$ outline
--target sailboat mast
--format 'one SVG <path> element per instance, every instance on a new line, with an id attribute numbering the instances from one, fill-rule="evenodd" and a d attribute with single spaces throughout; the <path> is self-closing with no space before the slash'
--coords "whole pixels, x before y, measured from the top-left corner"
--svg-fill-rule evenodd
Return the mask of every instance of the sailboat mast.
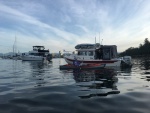
<path id="1" fill-rule="evenodd" d="M 15 55 L 17 52 L 17 44 L 16 46 L 17 42 L 17 37 L 15 35 Z"/>
<path id="2" fill-rule="evenodd" d="M 14 55 L 14 44 L 13 46 L 13 57 Z"/>
<path id="3" fill-rule="evenodd" d="M 16 52 L 16 34 L 15 36 L 15 40 L 13 46 L 13 56 L 15 56 Z"/>

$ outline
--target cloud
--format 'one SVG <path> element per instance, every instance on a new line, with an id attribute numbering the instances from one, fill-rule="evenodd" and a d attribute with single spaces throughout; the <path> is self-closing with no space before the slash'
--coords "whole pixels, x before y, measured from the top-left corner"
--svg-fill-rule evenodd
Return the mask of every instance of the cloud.
<path id="1" fill-rule="evenodd" d="M 49 34 L 48 31 L 53 32 L 53 33 L 55 37 L 53 37 L 53 40 L 58 40 L 56 41 L 52 41 L 52 40 L 49 42 L 54 42 L 58 45 L 60 43 L 58 37 L 61 39 L 65 39 L 63 40 L 68 41 L 74 40 L 75 41 L 78 36 L 77 36 L 74 34 L 67 32 L 51 26 L 47 24 L 42 22 L 35 18 L 28 15 L 22 13 L 16 10 L 1 4 L 0 12 L 1 11 L 6 13 L 10 13 L 8 14 L 11 15 L 15 16 L 11 18 L 15 18 L 19 21 L 23 21 L 27 23 L 25 24 L 29 24 L 31 27 L 36 26 L 40 28 L 38 31 L 40 31 L 40 29 L 45 29 L 47 31 L 47 35 Z M 30 41 L 34 42 L 34 40 L 38 40 L 36 38 L 32 36 L 33 37 L 27 37 L 27 39 L 24 38 L 23 41 L 24 39 L 23 43 L 28 42 L 26 41 L 30 39 Z M 20 30 L 25 32 L 23 33 L 25 33 L 26 29 L 22 29 Z M 30 30 L 30 27 L 29 28 Z M 40 32 L 39 33 L 40 35 Z M 23 39 L 23 36 L 22 37 Z"/>
<path id="2" fill-rule="evenodd" d="M 118 50 L 122 51 L 129 47 L 133 46 L 137 46 L 143 42 L 144 38 L 149 37 L 150 33 L 148 32 L 150 23 L 149 21 L 150 17 L 149 11 L 150 9 L 149 5 L 149 1 L 145 0 L 122 0 L 120 1 L 116 0 L 112 1 L 108 0 L 103 1 L 95 0 L 78 0 L 80 1 L 74 0 L 70 0 L 62 1 L 58 0 L 54 1 L 28 1 L 6 1 L 2 0 L 0 3 L 0 25 L 1 23 L 0 29 L 2 29 L 3 38 L 3 42 L 7 43 L 6 46 L 13 42 L 14 36 L 16 31 L 18 35 L 18 43 L 20 44 L 20 48 L 24 51 L 28 49 L 32 46 L 37 44 L 41 44 L 45 45 L 49 48 L 51 48 L 53 52 L 65 49 L 67 48 L 74 51 L 74 46 L 79 43 L 95 43 L 95 37 L 97 37 L 97 42 L 100 42 L 103 38 L 103 44 L 110 44 L 110 45 L 114 44 L 118 46 Z M 11 40 L 8 44 L 6 40 Z M 25 46 L 28 45 L 28 47 Z"/>

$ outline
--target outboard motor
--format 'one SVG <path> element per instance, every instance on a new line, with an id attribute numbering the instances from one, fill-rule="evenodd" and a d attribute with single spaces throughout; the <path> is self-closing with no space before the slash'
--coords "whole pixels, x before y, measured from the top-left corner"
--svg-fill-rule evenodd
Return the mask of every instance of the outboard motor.
<path id="1" fill-rule="evenodd" d="M 122 67 L 132 67 L 132 61 L 130 60 L 132 60 L 131 56 L 124 56 L 122 62 Z"/>
<path id="2" fill-rule="evenodd" d="M 123 59 L 127 64 L 131 64 L 131 56 L 124 56 Z"/>

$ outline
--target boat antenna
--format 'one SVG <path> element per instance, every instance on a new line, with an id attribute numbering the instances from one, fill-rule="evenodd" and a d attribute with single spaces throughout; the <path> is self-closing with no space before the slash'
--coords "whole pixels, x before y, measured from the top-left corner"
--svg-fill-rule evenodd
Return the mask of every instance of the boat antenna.
<path id="1" fill-rule="evenodd" d="M 17 37 L 15 33 L 15 53 L 17 53 Z"/>
<path id="2" fill-rule="evenodd" d="M 96 43 L 96 35 L 95 37 L 95 45 Z"/>
<path id="3" fill-rule="evenodd" d="M 102 46 L 102 43 L 103 39 L 102 39 L 101 44 Z"/>
<path id="4" fill-rule="evenodd" d="M 99 44 L 100 42 L 100 31 L 99 33 Z"/>

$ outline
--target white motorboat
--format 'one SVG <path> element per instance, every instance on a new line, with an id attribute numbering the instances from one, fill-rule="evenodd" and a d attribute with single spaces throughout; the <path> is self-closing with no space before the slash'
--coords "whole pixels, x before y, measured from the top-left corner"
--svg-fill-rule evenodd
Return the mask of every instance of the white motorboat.
<path id="1" fill-rule="evenodd" d="M 82 63 L 82 65 L 92 64 L 96 63 L 101 64 L 105 64 L 105 67 L 120 66 L 121 66 L 122 62 L 126 62 L 127 57 L 125 57 L 126 59 L 123 59 L 124 57 L 120 58 L 117 57 L 117 46 L 115 45 L 101 45 L 98 43 L 94 44 L 79 44 L 75 46 L 75 48 L 77 52 L 75 55 L 75 53 L 71 54 L 65 54 L 64 57 L 65 61 L 69 64 L 75 64 L 73 63 L 77 61 L 81 63 Z"/>
<path id="2" fill-rule="evenodd" d="M 26 53 L 22 53 L 22 60 L 25 61 L 42 61 L 46 60 L 50 61 L 52 58 L 52 56 L 49 52 L 49 50 L 45 50 L 45 47 L 43 46 L 33 46 L 33 50 L 28 52 L 26 55 Z"/>

